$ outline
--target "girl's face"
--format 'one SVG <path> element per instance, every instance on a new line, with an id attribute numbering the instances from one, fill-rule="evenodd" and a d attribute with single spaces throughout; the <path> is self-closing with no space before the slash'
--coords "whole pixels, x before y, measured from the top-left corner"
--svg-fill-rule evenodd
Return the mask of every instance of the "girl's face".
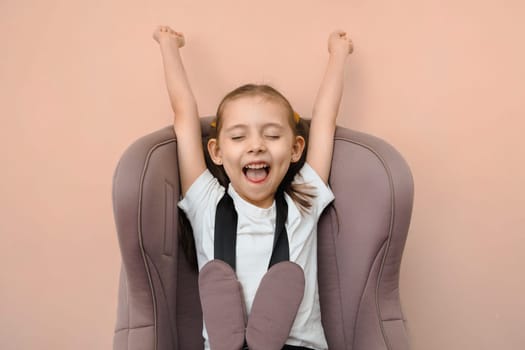
<path id="1" fill-rule="evenodd" d="M 231 183 L 237 193 L 245 200 L 258 207 L 267 208 L 272 205 L 276 191 L 287 172 L 291 162 L 299 161 L 306 141 L 300 136 L 295 136 L 290 125 L 286 109 L 277 102 L 270 100 L 266 100 L 256 96 L 239 97 L 227 103 L 223 111 L 220 131 L 217 139 L 209 139 L 208 148 L 212 161 L 218 165 L 223 165 Z"/>

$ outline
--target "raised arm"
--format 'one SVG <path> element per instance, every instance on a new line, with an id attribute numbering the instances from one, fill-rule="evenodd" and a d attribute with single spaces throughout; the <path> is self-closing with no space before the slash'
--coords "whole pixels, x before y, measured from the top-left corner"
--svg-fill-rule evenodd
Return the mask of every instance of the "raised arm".
<path id="1" fill-rule="evenodd" d="M 327 184 L 330 171 L 333 149 L 333 141 L 336 125 L 336 120 L 343 90 L 344 68 L 347 56 L 353 51 L 353 45 L 351 41 L 343 31 L 338 30 L 331 33 L 329 37 L 328 44 L 329 58 L 324 77 L 320 86 L 313 110 L 310 130 L 308 151 L 306 160 Z"/>
<path id="2" fill-rule="evenodd" d="M 163 62 L 166 83 L 170 101 L 174 114 L 174 128 L 177 139 L 177 152 L 182 194 L 185 195 L 188 189 L 195 180 L 206 168 L 201 139 L 201 131 L 197 105 L 188 80 L 182 61 L 179 50 L 186 43 L 183 34 L 175 31 L 168 27 L 164 26 L 160 26 L 153 32 L 153 38 L 159 43 Z"/>

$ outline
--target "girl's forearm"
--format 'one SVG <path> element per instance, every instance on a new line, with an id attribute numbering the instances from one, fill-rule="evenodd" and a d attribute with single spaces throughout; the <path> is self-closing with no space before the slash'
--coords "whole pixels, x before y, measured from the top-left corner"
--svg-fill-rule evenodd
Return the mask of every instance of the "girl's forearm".
<path id="1" fill-rule="evenodd" d="M 179 50 L 179 49 L 173 40 L 164 40 L 160 45 L 163 62 L 166 83 L 169 97 L 172 108 L 175 114 L 182 114 L 181 111 L 185 114 L 190 111 L 194 113 L 197 107 L 182 61 Z"/>
<path id="2" fill-rule="evenodd" d="M 341 99 L 342 98 L 344 78 L 344 68 L 347 55 L 337 54 L 330 54 L 329 59 L 324 76 L 317 95 L 313 110 L 312 118 L 312 122 L 315 122 L 315 119 L 322 119 L 324 124 L 326 122 L 335 124 Z"/>

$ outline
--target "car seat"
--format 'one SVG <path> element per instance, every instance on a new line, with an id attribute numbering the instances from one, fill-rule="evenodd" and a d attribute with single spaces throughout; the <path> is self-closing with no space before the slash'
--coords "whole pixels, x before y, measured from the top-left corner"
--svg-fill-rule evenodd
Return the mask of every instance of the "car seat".
<path id="1" fill-rule="evenodd" d="M 413 179 L 407 163 L 393 147 L 377 137 L 338 126 L 335 135 L 332 165 L 329 183 L 336 199 L 325 210 L 318 224 L 318 275 L 322 322 L 330 350 L 405 350 L 409 348 L 408 337 L 399 299 L 399 274 L 402 255 L 410 222 L 413 203 Z M 197 272 L 190 267 L 179 242 L 179 179 L 177 163 L 177 142 L 172 126 L 167 126 L 137 140 L 129 146 L 120 159 L 113 177 L 113 201 L 114 215 L 122 259 L 119 288 L 116 326 L 113 341 L 113 350 L 203 350 L 202 325 L 202 312 L 199 297 Z M 209 134 L 212 117 L 201 118 L 202 133 L 204 142 Z"/>

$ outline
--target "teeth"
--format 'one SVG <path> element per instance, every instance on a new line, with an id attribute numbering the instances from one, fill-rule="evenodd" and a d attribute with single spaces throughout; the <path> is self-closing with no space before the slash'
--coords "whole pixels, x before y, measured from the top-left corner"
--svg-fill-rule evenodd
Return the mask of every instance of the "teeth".
<path id="1" fill-rule="evenodd" d="M 251 164 L 246 166 L 245 167 L 245 168 L 254 169 L 259 169 L 266 168 L 269 166 L 265 164 Z"/>

